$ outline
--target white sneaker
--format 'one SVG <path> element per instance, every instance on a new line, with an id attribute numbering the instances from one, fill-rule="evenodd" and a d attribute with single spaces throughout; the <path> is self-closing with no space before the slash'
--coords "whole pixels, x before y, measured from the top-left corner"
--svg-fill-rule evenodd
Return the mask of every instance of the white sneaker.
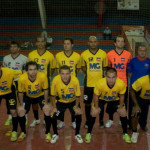
<path id="1" fill-rule="evenodd" d="M 57 126 L 58 129 L 61 129 L 64 125 L 65 127 L 65 123 L 62 121 L 61 120 Z"/>
<path id="2" fill-rule="evenodd" d="M 110 128 L 113 124 L 113 121 L 112 120 L 108 120 L 106 124 L 105 125 L 106 128 Z"/>
<path id="3" fill-rule="evenodd" d="M 131 138 L 131 142 L 133 143 L 137 143 L 138 138 L 139 134 L 138 132 L 133 132 Z"/>
<path id="4" fill-rule="evenodd" d="M 78 143 L 83 143 L 83 140 L 80 134 L 78 134 L 75 136 L 75 140 L 76 139 Z"/>
<path id="5" fill-rule="evenodd" d="M 45 120 L 43 120 L 43 124 L 45 125 Z"/>
<path id="6" fill-rule="evenodd" d="M 72 122 L 71 125 L 73 129 L 76 129 L 76 122 Z"/>
<path id="7" fill-rule="evenodd" d="M 36 127 L 34 126 L 40 123 L 40 119 L 36 120 L 35 118 L 30 125 L 30 127 Z"/>
<path id="8" fill-rule="evenodd" d="M 51 143 L 53 144 L 56 143 L 56 142 L 59 138 L 60 137 L 56 134 L 54 134 L 51 139 Z"/>

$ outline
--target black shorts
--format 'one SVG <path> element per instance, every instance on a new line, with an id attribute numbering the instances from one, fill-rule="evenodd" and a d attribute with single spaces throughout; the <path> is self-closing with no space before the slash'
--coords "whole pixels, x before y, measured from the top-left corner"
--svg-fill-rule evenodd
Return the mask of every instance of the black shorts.
<path id="1" fill-rule="evenodd" d="M 74 108 L 76 102 L 75 101 L 70 103 L 63 103 L 58 101 L 56 104 L 58 112 L 57 110 L 57 114 L 56 112 L 53 116 L 54 119 L 61 120 L 63 117 L 66 110 L 66 109 L 70 109 L 69 110 L 71 114 L 71 116 L 75 117 L 75 113 Z"/>
<path id="2" fill-rule="evenodd" d="M 84 87 L 84 103 L 87 104 L 91 104 L 92 102 L 94 91 L 94 87 Z"/>
<path id="3" fill-rule="evenodd" d="M 4 95 L 1 95 L 0 98 L 0 104 L 2 99 L 6 99 L 8 105 L 8 109 L 11 110 L 12 109 L 16 109 L 17 103 L 16 97 L 16 93 L 14 92 Z"/>
<path id="4" fill-rule="evenodd" d="M 108 102 L 110 101 L 99 100 L 99 107 L 102 109 L 103 108 L 105 104 L 110 104 L 108 105 L 107 106 L 106 111 L 108 114 L 112 114 L 116 112 L 120 103 L 119 100 L 115 101 L 112 101 Z"/>
<path id="5" fill-rule="evenodd" d="M 26 109 L 26 113 L 28 113 L 30 109 L 31 104 L 39 104 L 41 109 L 42 109 L 45 103 L 44 96 L 42 96 L 35 98 L 31 98 L 27 96 L 23 97 L 25 98 L 24 101 L 25 105 L 24 108 Z"/>

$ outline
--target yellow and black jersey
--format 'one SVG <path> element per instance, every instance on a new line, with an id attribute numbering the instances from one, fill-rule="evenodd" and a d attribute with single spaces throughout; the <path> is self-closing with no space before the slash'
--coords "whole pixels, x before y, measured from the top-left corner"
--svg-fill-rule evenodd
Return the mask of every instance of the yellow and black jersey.
<path id="1" fill-rule="evenodd" d="M 81 95 L 79 82 L 77 78 L 75 76 L 71 75 L 70 81 L 67 85 L 65 84 L 64 83 L 62 80 L 60 75 L 58 75 L 53 79 L 51 89 L 51 95 L 54 96 L 58 96 L 59 98 L 59 100 L 57 101 L 64 103 L 70 103 L 76 100 L 76 96 L 77 97 Z"/>
<path id="2" fill-rule="evenodd" d="M 81 68 L 81 62 L 80 55 L 78 53 L 74 52 L 71 52 L 73 53 L 69 56 L 66 55 L 64 51 L 57 53 L 56 56 L 56 67 L 58 70 L 60 66 L 65 65 L 69 66 L 71 71 L 71 74 L 75 76 L 76 76 L 76 70 L 77 68 Z"/>
<path id="3" fill-rule="evenodd" d="M 108 66 L 108 62 L 106 53 L 102 50 L 101 49 L 97 50 L 98 51 L 94 54 L 88 49 L 89 50 L 85 50 L 81 55 L 81 66 L 86 67 L 86 73 L 85 82 L 85 86 L 90 87 L 95 87 L 95 83 L 100 79 L 103 77 L 103 67 L 107 67 Z"/>
<path id="4" fill-rule="evenodd" d="M 43 95 L 45 93 L 42 91 L 48 89 L 48 81 L 47 77 L 44 73 L 40 72 L 37 72 L 36 80 L 32 82 L 28 77 L 27 71 L 26 73 L 25 73 L 22 75 L 20 77 L 18 81 L 18 92 L 21 92 L 26 93 L 27 96 L 32 98 L 36 98 Z"/>
<path id="5" fill-rule="evenodd" d="M 15 70 L 8 68 L 3 67 L 2 69 L 1 67 L 2 74 L 0 78 L 0 95 L 3 95 L 11 93 L 12 91 L 11 86 L 12 88 L 13 82 L 14 79 L 19 77 L 22 73 L 22 71 L 20 70 Z"/>
<path id="6" fill-rule="evenodd" d="M 98 95 L 99 97 L 99 99 L 107 101 L 115 101 L 119 100 L 119 95 L 121 94 L 125 94 L 126 90 L 126 86 L 124 82 L 121 79 L 117 78 L 116 81 L 115 85 L 111 88 L 110 89 L 107 83 L 106 78 L 103 78 L 101 79 L 96 83 L 96 87 L 94 89 L 94 94 Z"/>
<path id="7" fill-rule="evenodd" d="M 54 69 L 55 67 L 55 60 L 53 55 L 54 54 L 50 53 L 47 49 L 44 54 L 40 55 L 37 50 L 33 50 L 35 51 L 30 52 L 28 56 L 29 61 L 35 61 L 38 65 L 38 70 L 45 73 L 46 75 L 51 76 L 51 72 L 50 74 L 51 69 Z"/>
<path id="8" fill-rule="evenodd" d="M 147 76 L 144 76 L 138 79 L 132 84 L 132 88 L 136 91 L 137 91 L 137 92 L 141 90 L 140 95 L 141 98 L 144 99 L 150 99 L 150 79 L 149 75 L 145 75 Z"/>

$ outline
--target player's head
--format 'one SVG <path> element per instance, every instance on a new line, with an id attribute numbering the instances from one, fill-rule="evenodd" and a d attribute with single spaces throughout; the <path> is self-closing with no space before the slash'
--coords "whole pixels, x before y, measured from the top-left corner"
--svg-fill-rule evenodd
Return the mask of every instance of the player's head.
<path id="1" fill-rule="evenodd" d="M 117 77 L 117 72 L 115 68 L 107 67 L 106 72 L 106 78 L 107 84 L 109 87 L 113 87 L 116 81 Z"/>
<path id="2" fill-rule="evenodd" d="M 37 37 L 36 43 L 37 49 L 45 49 L 46 43 L 46 39 L 44 37 L 38 36 L 40 37 Z"/>
<path id="3" fill-rule="evenodd" d="M 74 42 L 72 38 L 70 37 L 66 37 L 63 42 L 64 42 L 64 49 L 65 51 L 72 50 L 72 49 Z"/>
<path id="4" fill-rule="evenodd" d="M 20 48 L 20 47 L 19 43 L 15 41 L 11 41 L 10 46 L 10 50 L 11 54 L 17 54 L 19 52 Z"/>
<path id="5" fill-rule="evenodd" d="M 64 66 L 61 66 L 59 70 L 62 81 L 66 84 L 68 84 L 69 83 L 71 74 L 70 67 L 66 65 L 62 65 Z"/>
<path id="6" fill-rule="evenodd" d="M 125 45 L 125 40 L 123 36 L 122 35 L 119 35 L 115 38 L 114 42 L 117 49 L 123 49 Z"/>
<path id="7" fill-rule="evenodd" d="M 147 49 L 146 46 L 142 45 L 139 45 L 138 47 L 138 51 L 137 51 L 139 59 L 140 58 L 145 58 L 146 56 Z"/>
<path id="8" fill-rule="evenodd" d="M 95 50 L 97 50 L 98 45 L 98 41 L 96 36 L 90 36 L 89 39 L 88 44 L 90 48 L 90 49 Z"/>
<path id="9" fill-rule="evenodd" d="M 37 72 L 38 68 L 38 64 L 37 63 L 33 61 L 29 61 L 26 65 L 26 66 L 25 68 L 27 72 L 29 77 L 34 78 L 36 77 Z"/>

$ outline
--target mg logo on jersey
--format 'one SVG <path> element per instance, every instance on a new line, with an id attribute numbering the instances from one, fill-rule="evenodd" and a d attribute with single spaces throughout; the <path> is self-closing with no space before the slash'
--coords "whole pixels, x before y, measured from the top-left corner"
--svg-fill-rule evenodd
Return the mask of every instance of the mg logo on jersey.
<path id="1" fill-rule="evenodd" d="M 35 88 L 37 89 L 41 86 L 38 84 L 34 86 L 36 87 Z"/>
<path id="2" fill-rule="evenodd" d="M 109 100 L 114 100 L 115 96 L 104 96 L 104 99 Z"/>
<path id="3" fill-rule="evenodd" d="M 41 62 L 42 63 L 46 63 L 46 59 L 42 59 Z"/>
<path id="4" fill-rule="evenodd" d="M 69 88 L 69 92 L 74 92 L 74 88 Z"/>
<path id="5" fill-rule="evenodd" d="M 3 85 L 7 85 L 7 81 L 3 81 L 2 84 Z"/>
<path id="6" fill-rule="evenodd" d="M 100 64 L 98 63 L 89 63 L 89 69 L 100 69 Z"/>
<path id="7" fill-rule="evenodd" d="M 31 95 L 36 95 L 40 93 L 40 89 L 38 89 L 34 91 L 28 90 L 28 94 Z"/>
<path id="8" fill-rule="evenodd" d="M 115 62 L 114 67 L 114 68 L 119 69 L 124 69 L 125 68 L 124 63 L 120 63 L 116 64 Z"/>
<path id="9" fill-rule="evenodd" d="M 9 88 L 6 86 L 0 86 L 0 90 L 3 91 L 7 91 Z"/>
<path id="10" fill-rule="evenodd" d="M 70 99 L 74 98 L 75 94 L 74 96 L 74 93 L 69 93 L 71 94 L 65 94 L 67 95 L 62 94 L 62 98 L 65 99 Z"/>
<path id="11" fill-rule="evenodd" d="M 101 60 L 100 56 L 99 58 L 98 56 L 96 59 L 97 62 L 100 62 Z"/>
<path id="12" fill-rule="evenodd" d="M 38 69 L 43 71 L 44 69 L 44 65 L 42 64 L 38 64 Z"/>

